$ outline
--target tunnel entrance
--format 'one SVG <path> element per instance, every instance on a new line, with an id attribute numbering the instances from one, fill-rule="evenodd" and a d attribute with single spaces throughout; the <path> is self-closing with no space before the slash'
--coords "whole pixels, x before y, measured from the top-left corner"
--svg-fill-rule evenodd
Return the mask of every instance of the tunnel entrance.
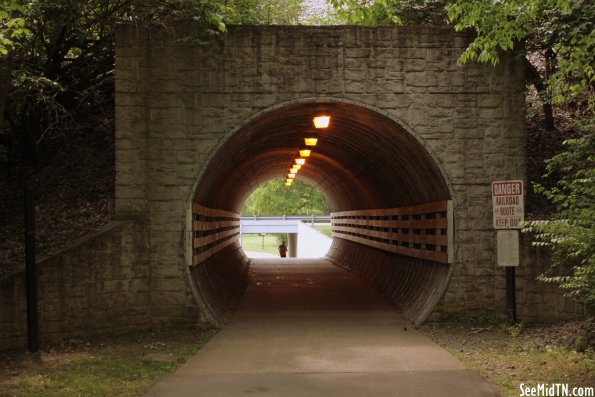
<path id="1" fill-rule="evenodd" d="M 333 212 L 333 242 L 327 258 L 337 265 L 362 275 L 407 317 L 419 323 L 428 316 L 447 286 L 450 270 L 447 239 L 452 238 L 452 221 L 448 221 L 451 192 L 441 167 L 423 141 L 394 117 L 377 109 L 348 101 L 311 99 L 286 103 L 261 112 L 226 136 L 201 172 L 194 194 L 192 262 L 189 267 L 198 301 L 212 314 L 220 312 L 233 295 L 232 290 L 240 286 L 248 261 L 237 242 L 239 213 L 247 197 L 257 188 L 271 179 L 284 177 L 293 162 L 307 132 L 312 131 L 312 117 L 321 109 L 330 114 L 333 121 L 327 129 L 318 131 L 319 140 L 297 177 L 317 187 L 327 197 Z M 214 314 L 215 322 L 224 321 L 221 315 Z M 222 299 L 217 297 L 224 290 L 229 290 Z"/>
<path id="2" fill-rule="evenodd" d="M 198 315 L 215 324 L 245 283 L 249 260 L 238 251 L 238 212 L 249 193 L 271 178 L 281 178 L 289 166 L 304 129 L 310 127 L 316 105 L 326 105 L 333 114 L 332 128 L 321 136 L 319 146 L 298 178 L 316 185 L 331 201 L 336 234 L 328 259 L 364 277 L 415 322 L 423 320 L 436 305 L 449 279 L 449 287 L 436 314 L 492 315 L 504 306 L 491 213 L 491 181 L 525 179 L 524 63 L 518 55 L 503 56 L 498 66 L 469 63 L 462 67 L 455 62 L 471 38 L 446 26 L 369 27 L 233 26 L 221 38 L 205 46 L 179 39 L 191 35 L 192 26 L 143 30 L 131 25 L 119 27 L 116 43 L 116 212 L 117 218 L 138 220 L 142 244 L 137 245 L 148 280 L 152 324 L 192 324 Z M 456 216 L 456 235 L 443 228 L 452 202 Z M 454 236 L 456 251 L 447 249 Z"/>

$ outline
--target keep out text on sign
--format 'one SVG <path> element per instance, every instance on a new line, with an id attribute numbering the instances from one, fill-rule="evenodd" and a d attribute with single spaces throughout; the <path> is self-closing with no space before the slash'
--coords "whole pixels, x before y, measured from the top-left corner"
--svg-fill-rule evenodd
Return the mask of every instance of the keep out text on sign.
<path id="1" fill-rule="evenodd" d="M 500 181 L 492 182 L 493 223 L 494 229 L 520 229 L 524 218 L 523 180 L 514 180 L 512 181 Z"/>

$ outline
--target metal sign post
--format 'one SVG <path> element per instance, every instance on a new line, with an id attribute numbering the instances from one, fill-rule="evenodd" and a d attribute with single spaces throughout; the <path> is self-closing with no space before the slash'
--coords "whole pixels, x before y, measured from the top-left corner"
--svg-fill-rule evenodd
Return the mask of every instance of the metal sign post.
<path id="1" fill-rule="evenodd" d="M 35 222 L 35 211 L 31 189 L 28 178 L 25 182 L 24 192 L 25 194 L 25 254 L 26 276 L 27 312 L 27 329 L 28 351 L 31 353 L 37 353 L 39 349 L 38 314 L 37 307 L 37 288 L 36 265 L 36 253 Z"/>
<path id="2" fill-rule="evenodd" d="M 519 265 L 519 230 L 497 230 L 497 262 L 499 266 L 505 267 L 506 273 L 506 292 L 507 310 L 508 318 L 511 323 L 516 323 L 516 288 L 515 283 L 516 269 Z"/>
<path id="3" fill-rule="evenodd" d="M 497 254 L 497 262 L 498 266 L 503 266 L 506 270 L 506 297 L 508 318 L 511 323 L 516 323 L 517 319 L 516 314 L 516 287 L 515 283 L 516 273 L 515 269 L 519 266 L 520 249 L 519 246 L 519 230 L 524 219 L 523 181 L 519 180 L 505 181 L 492 182 L 493 225 L 496 230 Z"/>
<path id="4" fill-rule="evenodd" d="M 516 268 L 508 266 L 504 269 L 506 269 L 506 291 L 507 309 L 508 319 L 510 323 L 514 324 L 517 322 L 516 309 L 516 289 L 515 280 L 516 276 L 515 272 Z"/>

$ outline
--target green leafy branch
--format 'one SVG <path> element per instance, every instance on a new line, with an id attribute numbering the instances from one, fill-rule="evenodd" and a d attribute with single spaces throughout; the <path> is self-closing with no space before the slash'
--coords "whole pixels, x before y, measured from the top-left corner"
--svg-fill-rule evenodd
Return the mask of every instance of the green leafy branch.
<path id="1" fill-rule="evenodd" d="M 583 122 L 584 136 L 566 141 L 567 150 L 553 157 L 547 164 L 548 175 L 557 174 L 561 175 L 555 187 L 549 188 L 534 183 L 534 189 L 549 199 L 556 207 L 556 213 L 550 221 L 527 221 L 524 232 L 533 234 L 533 246 L 546 247 L 551 250 L 553 263 L 552 269 L 538 277 L 541 281 L 559 284 L 570 296 L 584 303 L 588 309 L 595 309 L 595 135 L 592 122 Z M 556 274 L 566 270 L 567 274 Z"/>
<path id="2" fill-rule="evenodd" d="M 30 32 L 26 25 L 26 21 L 23 15 L 27 7 L 14 1 L 9 1 L 3 0 L 0 4 L 0 56 L 4 56 L 8 55 L 10 49 L 14 46 L 16 41 L 27 36 Z"/>

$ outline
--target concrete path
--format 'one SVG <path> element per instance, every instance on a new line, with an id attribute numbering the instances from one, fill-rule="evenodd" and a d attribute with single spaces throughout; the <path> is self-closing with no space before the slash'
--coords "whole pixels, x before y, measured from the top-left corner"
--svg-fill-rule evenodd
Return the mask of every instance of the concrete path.
<path id="1" fill-rule="evenodd" d="M 282 259 L 256 259 L 250 271 L 250 283 L 243 301 L 228 325 L 173 375 L 158 382 L 144 395 L 161 397 L 210 396 L 240 396 L 253 395 L 284 396 L 498 396 L 492 386 L 477 374 L 469 370 L 449 353 L 415 330 L 386 304 L 382 298 L 356 276 L 339 269 L 326 260 Z"/>
<path id="2" fill-rule="evenodd" d="M 260 259 L 265 258 L 279 258 L 279 255 L 271 254 L 271 253 L 252 251 L 244 251 L 244 252 L 248 258 L 256 258 Z"/>

